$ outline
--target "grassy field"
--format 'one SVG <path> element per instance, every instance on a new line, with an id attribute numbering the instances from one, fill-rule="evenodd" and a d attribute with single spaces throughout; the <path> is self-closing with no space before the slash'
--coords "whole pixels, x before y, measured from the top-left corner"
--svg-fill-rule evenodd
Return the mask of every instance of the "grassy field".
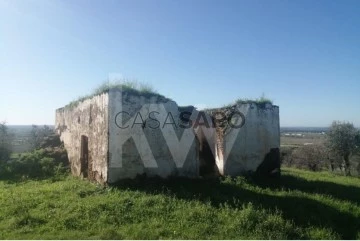
<path id="1" fill-rule="evenodd" d="M 360 239 L 360 178 L 336 176 L 325 172 L 315 173 L 293 169 L 284 169 L 281 179 L 257 180 L 251 178 L 239 177 L 234 179 L 226 178 L 215 180 L 197 180 L 175 179 L 164 181 L 157 179 L 146 179 L 124 182 L 116 187 L 104 188 L 74 177 L 67 177 L 59 180 L 51 179 L 36 181 L 24 181 L 20 182 L 0 181 L 0 239 L 175 239 L 340 239 Z"/>
<path id="2" fill-rule="evenodd" d="M 286 134 L 282 133 L 280 138 L 281 146 L 302 146 L 305 144 L 310 144 L 308 143 L 317 144 L 324 144 L 325 140 L 325 136 L 319 133 L 299 133 L 299 134 L 303 135 L 299 137 L 295 136 L 286 136 L 284 135 Z"/>

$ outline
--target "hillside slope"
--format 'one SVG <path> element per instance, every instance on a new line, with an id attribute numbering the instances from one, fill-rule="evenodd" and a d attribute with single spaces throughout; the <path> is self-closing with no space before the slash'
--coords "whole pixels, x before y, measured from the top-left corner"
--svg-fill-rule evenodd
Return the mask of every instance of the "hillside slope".
<path id="1" fill-rule="evenodd" d="M 293 169 L 285 169 L 280 180 L 257 180 L 241 177 L 234 179 L 226 178 L 219 180 L 196 180 L 176 179 L 164 181 L 156 179 L 147 179 L 124 182 L 116 187 L 104 188 L 71 176 L 61 180 L 47 180 L 16 182 L 0 181 L 0 239 L 175 239 L 340 239 L 360 239 L 360 180 L 356 178 L 337 176 L 325 172 L 315 173 Z"/>

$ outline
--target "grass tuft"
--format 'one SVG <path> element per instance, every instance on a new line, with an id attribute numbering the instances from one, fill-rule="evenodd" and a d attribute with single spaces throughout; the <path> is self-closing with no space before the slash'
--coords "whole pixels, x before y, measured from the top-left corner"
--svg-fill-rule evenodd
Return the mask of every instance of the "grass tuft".
<path id="1" fill-rule="evenodd" d="M 266 104 L 273 104 L 273 101 L 265 96 L 265 94 L 263 94 L 258 98 L 253 99 L 247 98 L 240 98 L 233 102 L 229 104 L 226 104 L 219 108 L 207 108 L 203 109 L 203 111 L 212 112 L 210 111 L 221 109 L 225 109 L 230 108 L 236 105 L 247 104 L 256 104 L 260 109 L 264 109 L 266 106 Z"/>
<path id="2" fill-rule="evenodd" d="M 265 96 L 263 93 L 259 98 L 253 99 L 240 98 L 235 101 L 236 104 L 253 103 L 254 103 L 261 106 L 265 106 L 267 104 L 273 104 L 273 101 Z"/>
<path id="3" fill-rule="evenodd" d="M 153 88 L 151 84 L 146 83 L 142 83 L 135 80 L 119 80 L 117 81 L 107 81 L 101 84 L 93 90 L 91 94 L 82 96 L 73 101 L 69 103 L 66 107 L 72 108 L 76 107 L 79 103 L 98 95 L 109 92 L 110 90 L 115 89 L 120 90 L 124 92 L 132 95 L 143 96 L 147 98 L 156 97 L 164 101 L 168 101 L 169 99 L 160 94 Z"/>

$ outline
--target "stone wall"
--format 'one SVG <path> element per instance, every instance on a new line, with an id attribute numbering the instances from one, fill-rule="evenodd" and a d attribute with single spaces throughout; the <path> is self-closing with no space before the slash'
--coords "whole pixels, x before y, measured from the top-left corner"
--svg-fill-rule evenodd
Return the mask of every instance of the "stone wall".
<path id="1" fill-rule="evenodd" d="M 181 176 L 190 177 L 228 175 L 235 176 L 250 172 L 255 172 L 267 175 L 280 170 L 280 161 L 279 152 L 280 142 L 279 107 L 271 104 L 244 103 L 222 108 L 203 111 L 197 111 L 193 106 L 179 107 L 175 102 L 157 94 L 144 94 L 134 91 L 123 91 L 116 89 L 112 89 L 108 92 L 82 101 L 75 106 L 67 106 L 56 111 L 56 129 L 67 150 L 73 175 L 84 176 L 102 183 L 113 183 L 126 178 L 134 178 L 139 175 L 167 177 L 172 176 Z M 182 115 L 187 112 L 186 118 Z M 218 118 L 219 113 L 222 118 Z"/>
<path id="2" fill-rule="evenodd" d="M 263 175 L 270 174 L 275 171 L 279 171 L 280 165 L 280 158 L 279 154 L 280 142 L 279 107 L 269 103 L 260 105 L 256 103 L 244 103 L 218 110 L 224 112 L 228 116 L 232 113 L 242 113 L 243 117 L 239 114 L 235 114 L 233 118 L 234 123 L 240 124 L 244 118 L 244 122 L 241 128 L 232 128 L 228 126 L 221 126 L 218 122 L 216 125 L 215 158 L 221 175 L 229 175 L 234 176 L 243 174 L 249 172 L 257 172 Z"/>
<path id="3" fill-rule="evenodd" d="M 104 93 L 85 100 L 80 102 L 75 106 L 69 105 L 56 110 L 55 127 L 57 132 L 67 151 L 73 175 L 86 177 L 93 180 L 103 183 L 107 181 L 108 164 L 107 160 L 108 152 L 108 94 Z M 87 158 L 82 158 L 83 153 L 87 153 Z M 84 159 L 87 159 L 85 163 Z"/>
<path id="4" fill-rule="evenodd" d="M 167 177 L 170 176 L 177 176 L 198 177 L 198 170 L 197 143 L 193 128 L 179 128 L 180 116 L 179 108 L 174 101 L 166 99 L 161 96 L 155 95 L 146 96 L 131 94 L 114 89 L 109 91 L 109 165 L 108 182 L 112 183 L 125 178 L 133 178 L 139 175 Z"/>

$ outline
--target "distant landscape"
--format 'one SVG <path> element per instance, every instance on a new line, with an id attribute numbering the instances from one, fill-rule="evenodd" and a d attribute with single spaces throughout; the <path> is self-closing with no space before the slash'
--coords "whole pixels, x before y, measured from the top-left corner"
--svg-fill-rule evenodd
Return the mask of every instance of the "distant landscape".
<path id="1" fill-rule="evenodd" d="M 281 137 L 281 145 L 302 145 L 308 143 L 323 143 L 324 134 L 328 129 L 328 127 L 280 127 Z M 8 125 L 9 131 L 11 133 L 14 135 L 13 144 L 13 153 L 21 153 L 27 151 L 31 149 L 29 142 L 30 134 L 31 136 L 32 125 Z M 53 129 L 55 125 L 45 125 Z M 39 127 L 43 127 L 40 124 Z"/>
<path id="2" fill-rule="evenodd" d="M 299 161 L 298 155 L 302 155 L 301 152 L 317 152 L 320 150 L 323 152 L 327 150 L 322 150 L 326 140 L 326 134 L 330 127 L 280 127 L 280 134 L 281 156 L 282 165 L 291 167 L 293 166 L 307 169 L 307 165 L 315 166 L 314 168 L 318 170 L 329 170 L 329 166 L 328 161 L 324 160 L 323 154 L 319 154 L 321 157 L 310 157 L 313 158 L 318 158 L 318 160 L 312 161 L 307 160 Z M 12 136 L 12 148 L 13 156 L 17 154 L 23 153 L 31 150 L 31 133 L 33 129 L 33 125 L 8 125 L 9 132 Z M 352 155 L 350 162 L 352 163 L 351 168 L 352 175 L 360 175 L 360 155 Z M 341 173 L 342 171 L 342 162 L 336 159 L 337 166 L 335 167 L 335 171 Z M 45 125 L 53 130 L 55 125 Z M 41 128 L 45 126 L 35 126 Z M 294 150 L 298 151 L 299 153 L 294 152 Z M 308 150 L 312 148 L 316 150 Z"/>
<path id="3" fill-rule="evenodd" d="M 12 136 L 13 134 L 12 145 L 13 150 L 12 148 L 13 153 L 21 153 L 32 150 L 31 149 L 31 133 L 33 126 L 31 125 L 8 125 L 9 132 Z M 54 125 L 45 125 L 53 129 L 54 129 Z"/>
<path id="4" fill-rule="evenodd" d="M 282 127 L 284 128 L 280 128 L 280 136 L 281 146 L 292 146 L 311 145 L 315 144 L 320 145 L 324 143 L 325 139 L 325 134 L 328 130 L 330 128 L 322 127 Z"/>

